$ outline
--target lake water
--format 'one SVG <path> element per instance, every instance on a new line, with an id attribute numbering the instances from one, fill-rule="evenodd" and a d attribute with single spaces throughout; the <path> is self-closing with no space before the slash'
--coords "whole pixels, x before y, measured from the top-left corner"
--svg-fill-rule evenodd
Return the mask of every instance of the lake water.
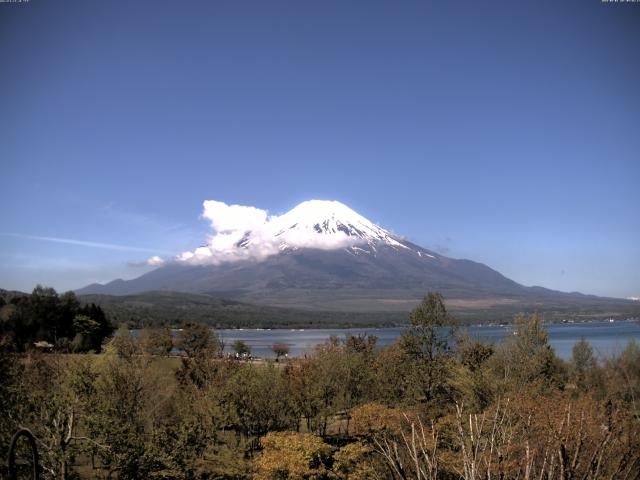
<path id="1" fill-rule="evenodd" d="M 290 351 L 289 356 L 300 356 L 312 350 L 315 346 L 324 342 L 333 335 L 343 338 L 348 332 L 354 335 L 363 334 L 378 336 L 378 346 L 385 346 L 395 341 L 404 328 L 392 328 L 332 329 L 311 329 L 307 330 L 291 329 L 226 329 L 217 331 L 224 341 L 226 351 L 231 351 L 231 344 L 236 340 L 242 340 L 250 347 L 253 357 L 274 358 L 275 356 L 271 350 L 272 345 L 276 343 L 288 344 Z M 544 325 L 549 335 L 550 343 L 558 356 L 564 359 L 570 359 L 573 345 L 583 337 L 589 341 L 598 356 L 605 357 L 620 353 L 632 338 L 640 344 L 640 322 L 631 320 L 624 321 L 554 324 Z M 466 328 L 473 337 L 477 337 L 483 341 L 498 343 L 513 332 L 513 326 L 471 326 Z"/>

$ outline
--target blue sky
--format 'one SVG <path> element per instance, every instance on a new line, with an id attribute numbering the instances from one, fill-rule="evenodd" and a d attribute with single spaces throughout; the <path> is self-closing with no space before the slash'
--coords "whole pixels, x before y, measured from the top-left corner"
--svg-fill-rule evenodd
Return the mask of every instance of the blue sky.
<path id="1" fill-rule="evenodd" d="M 511 1 L 401 2 L 290 1 L 86 2 L 32 0 L 22 4 L 0 3 L 0 288 L 30 290 L 39 282 L 63 290 L 119 278 L 133 278 L 149 269 L 141 264 L 151 255 L 168 256 L 204 244 L 209 226 L 199 217 L 204 199 L 251 205 L 279 214 L 309 198 L 340 200 L 367 217 L 425 247 L 453 256 L 481 261 L 522 284 L 621 297 L 640 295 L 640 60 L 640 4 L 602 3 L 596 0 L 515 2 Z"/>

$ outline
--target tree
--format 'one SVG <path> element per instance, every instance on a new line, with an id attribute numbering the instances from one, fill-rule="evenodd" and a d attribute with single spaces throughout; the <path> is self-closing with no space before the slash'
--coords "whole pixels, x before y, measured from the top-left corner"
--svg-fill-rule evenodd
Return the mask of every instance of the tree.
<path id="1" fill-rule="evenodd" d="M 514 318 L 514 330 L 513 335 L 506 339 L 492 359 L 492 364 L 496 368 L 497 377 L 504 382 L 504 387 L 513 389 L 517 391 L 526 386 L 544 389 L 563 386 L 565 379 L 565 371 L 549 343 L 547 332 L 544 330 L 541 317 L 537 314 L 528 315 L 520 314 Z"/>
<path id="2" fill-rule="evenodd" d="M 360 335 L 352 335 L 351 333 L 347 333 L 344 342 L 345 350 L 349 353 L 353 353 L 364 354 L 370 357 L 374 352 L 378 338 L 373 335 L 368 335 L 364 334 Z"/>
<path id="3" fill-rule="evenodd" d="M 483 342 L 478 339 L 471 338 L 467 332 L 458 335 L 456 339 L 456 350 L 460 363 L 466 367 L 472 372 L 480 370 L 487 360 L 494 354 L 495 350 L 494 346 Z"/>
<path id="4" fill-rule="evenodd" d="M 352 420 L 350 425 L 349 434 L 370 441 L 377 435 L 383 432 L 395 434 L 400 434 L 403 415 L 402 409 L 394 408 L 375 402 L 371 402 L 359 406 L 351 410 L 351 414 Z"/>
<path id="5" fill-rule="evenodd" d="M 189 357 L 194 357 L 200 355 L 207 355 L 214 356 L 222 353 L 222 344 L 217 335 L 211 328 L 205 325 L 190 322 L 185 324 L 183 328 L 178 332 L 177 339 L 177 346 Z"/>
<path id="6" fill-rule="evenodd" d="M 376 390 L 375 385 L 374 360 L 377 337 L 373 336 L 361 335 L 356 336 L 348 334 L 344 339 L 342 351 L 339 356 L 340 364 L 340 371 L 344 379 L 344 386 L 339 393 L 341 394 L 340 405 L 343 409 L 348 410 L 362 403 L 371 399 L 374 395 Z"/>
<path id="7" fill-rule="evenodd" d="M 596 367 L 596 361 L 594 356 L 593 349 L 587 340 L 583 337 L 573 346 L 572 353 L 572 359 L 571 364 L 573 377 L 577 387 L 583 389 L 587 387 L 587 379 Z"/>
<path id="8" fill-rule="evenodd" d="M 61 337 L 71 338 L 73 335 L 73 328 L 72 323 L 73 315 L 65 317 L 60 307 L 60 303 L 57 292 L 52 288 L 37 285 L 32 292 L 28 302 L 28 313 L 31 315 L 30 322 L 35 328 L 33 340 L 45 340 L 54 343 Z"/>
<path id="9" fill-rule="evenodd" d="M 330 338 L 324 345 L 318 346 L 312 360 L 309 378 L 308 391 L 309 398 L 316 409 L 316 431 L 323 437 L 327 435 L 327 429 L 329 422 L 335 415 L 346 407 L 345 403 L 348 387 L 346 379 L 348 378 L 347 364 L 344 360 L 344 352 L 338 341 Z"/>
<path id="10" fill-rule="evenodd" d="M 81 314 L 77 314 L 73 319 L 74 330 L 76 333 L 71 344 L 72 351 L 77 352 L 86 352 L 90 350 L 95 343 L 94 337 L 99 335 L 100 325 L 96 321 L 85 315 Z"/>
<path id="11" fill-rule="evenodd" d="M 494 393 L 492 386 L 494 382 L 489 365 L 489 361 L 495 352 L 494 346 L 470 337 L 467 332 L 457 335 L 456 341 L 456 363 L 453 367 L 450 383 L 452 389 L 457 400 L 469 407 L 474 408 L 478 411 L 483 411 L 488 407 L 493 399 Z"/>
<path id="12" fill-rule="evenodd" d="M 334 462 L 332 467 L 333 473 L 338 479 L 351 480 L 368 480 L 374 478 L 384 478 L 384 473 L 381 463 L 374 456 L 376 453 L 372 447 L 361 441 L 357 441 L 345 445 L 336 452 L 333 457 Z"/>
<path id="13" fill-rule="evenodd" d="M 256 461 L 256 480 L 278 480 L 282 479 L 297 480 L 318 480 L 326 478 L 328 473 L 328 463 L 332 449 L 317 436 L 307 433 L 283 432 L 270 432 L 260 440 L 264 449 Z"/>
<path id="14" fill-rule="evenodd" d="M 272 345 L 272 350 L 276 355 L 276 360 L 277 362 L 280 358 L 281 357 L 285 356 L 284 357 L 288 356 L 289 350 L 290 350 L 288 345 L 284 343 L 276 343 Z"/>
<path id="15" fill-rule="evenodd" d="M 16 387 L 22 365 L 17 361 L 13 354 L 9 353 L 3 344 L 0 341 L 0 412 L 4 412 L 0 417 L 0 451 L 0 458 L 4 459 L 7 458 L 8 440 L 15 431 L 17 427 L 15 416 L 15 409 L 18 403 L 17 395 L 18 391 Z"/>
<path id="16" fill-rule="evenodd" d="M 163 402 L 163 391 L 157 387 L 160 383 L 154 371 L 149 368 L 149 362 L 139 356 L 122 356 L 107 355 L 101 358 L 97 366 L 98 376 L 95 383 L 95 393 L 87 423 L 87 433 L 99 446 L 96 452 L 105 468 L 110 472 L 109 477 L 116 472 L 119 479 L 149 478 L 154 459 L 148 457 L 145 453 L 148 447 L 145 426 L 154 424 L 148 415 L 156 413 Z"/>
<path id="17" fill-rule="evenodd" d="M 251 352 L 250 348 L 244 341 L 240 340 L 235 340 L 232 345 L 232 348 L 238 357 L 248 356 Z"/>
<path id="18" fill-rule="evenodd" d="M 141 331 L 139 335 L 139 343 L 142 350 L 145 354 L 152 356 L 165 356 L 169 355 L 173 347 L 173 340 L 170 329 L 166 328 L 146 328 Z"/>
<path id="19" fill-rule="evenodd" d="M 402 410 L 395 408 L 390 408 L 377 403 L 368 403 L 352 410 L 352 427 L 350 432 L 358 438 L 363 445 L 367 445 L 387 467 L 384 477 L 395 480 L 424 479 L 433 480 L 437 479 L 439 458 L 438 449 L 438 434 L 433 422 L 429 425 L 424 423 L 416 412 Z M 369 468 L 375 466 L 369 463 Z"/>
<path id="20" fill-rule="evenodd" d="M 281 372 L 272 362 L 265 366 L 234 362 L 235 369 L 222 388 L 222 403 L 227 409 L 227 413 L 234 430 L 246 438 L 252 435 L 263 435 L 272 430 L 281 430 L 294 427 L 296 419 L 292 415 L 294 411 L 291 399 Z"/>
<path id="21" fill-rule="evenodd" d="M 425 400 L 429 402 L 446 393 L 447 367 L 447 357 L 451 351 L 447 339 L 447 333 L 443 331 L 444 327 L 454 327 L 453 318 L 448 314 L 441 294 L 430 292 L 425 296 L 420 305 L 410 313 L 410 327 L 402 333 L 401 340 L 403 347 L 416 365 L 420 383 Z"/>
<path id="22" fill-rule="evenodd" d="M 101 307 L 93 303 L 91 303 L 79 308 L 77 313 L 85 315 L 97 322 L 98 327 L 91 339 L 91 349 L 97 352 L 101 351 L 104 340 L 112 335 L 114 328 L 111 322 Z"/>
<path id="23" fill-rule="evenodd" d="M 59 295 L 58 306 L 58 313 L 57 317 L 60 323 L 57 326 L 57 336 L 53 339 L 54 343 L 60 338 L 66 338 L 73 339 L 75 335 L 87 332 L 81 332 L 76 329 L 75 317 L 79 314 L 83 314 L 80 311 L 80 304 L 74 292 L 69 291 Z"/>
<path id="24" fill-rule="evenodd" d="M 375 395 L 377 399 L 389 405 L 414 404 L 422 396 L 421 387 L 416 380 L 418 377 L 416 364 L 404 348 L 401 339 L 382 349 L 373 361 L 373 375 L 376 380 L 375 387 Z"/>
<path id="25" fill-rule="evenodd" d="M 100 307 L 93 304 L 82 307 L 73 292 L 67 292 L 59 296 L 54 289 L 38 285 L 30 295 L 12 297 L 10 304 L 0 308 L 0 333 L 6 339 L 4 332 L 10 333 L 11 339 L 15 350 L 23 351 L 31 346 L 35 341 L 44 341 L 54 344 L 57 350 L 66 351 L 73 340 L 73 347 L 79 351 L 93 350 L 99 352 L 104 338 L 108 337 L 113 331 L 111 324 Z M 79 323 L 75 321 L 77 315 L 83 315 L 96 323 L 87 331 L 88 325 L 86 320 Z"/>
<path id="26" fill-rule="evenodd" d="M 86 438 L 79 427 L 83 419 L 87 398 L 92 392 L 93 376 L 90 362 L 87 356 L 65 358 L 30 352 L 24 359 L 20 375 L 20 382 L 16 382 L 12 387 L 16 392 L 16 404 L 7 413 L 14 416 L 16 423 L 31 430 L 38 441 L 41 466 L 47 478 L 58 478 L 65 480 L 71 476 L 71 466 L 84 449 L 82 443 Z"/>
<path id="27" fill-rule="evenodd" d="M 138 352 L 138 346 L 136 340 L 131 334 L 127 325 L 124 323 L 120 325 L 113 338 L 109 343 L 108 347 L 108 351 L 115 353 L 122 358 L 130 358 Z"/>
<path id="28" fill-rule="evenodd" d="M 640 418 L 640 345 L 632 338 L 623 351 L 617 356 L 605 360 L 605 367 L 603 376 L 605 377 L 609 396 L 616 401 L 621 401 L 625 403 L 628 409 L 634 413 L 636 418 Z"/>

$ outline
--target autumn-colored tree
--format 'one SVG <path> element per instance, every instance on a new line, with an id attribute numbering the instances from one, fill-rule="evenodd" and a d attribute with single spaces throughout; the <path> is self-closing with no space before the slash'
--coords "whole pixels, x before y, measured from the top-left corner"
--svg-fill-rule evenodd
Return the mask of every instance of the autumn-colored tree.
<path id="1" fill-rule="evenodd" d="M 402 422 L 403 413 L 401 409 L 397 408 L 392 408 L 376 402 L 366 403 L 351 410 L 351 416 L 352 420 L 350 425 L 349 434 L 359 437 L 369 439 L 382 432 L 399 434 Z"/>
<path id="2" fill-rule="evenodd" d="M 308 433 L 284 432 L 270 432 L 261 439 L 263 450 L 255 462 L 255 472 L 254 479 L 259 480 L 320 480 L 328 478 L 329 472 L 328 465 L 332 448 L 319 437 Z"/>
<path id="3" fill-rule="evenodd" d="M 373 335 L 368 335 L 364 334 L 360 335 L 354 335 L 349 333 L 345 335 L 344 346 L 347 353 L 355 353 L 364 355 L 370 357 L 373 355 L 376 347 L 378 338 Z"/>
<path id="4" fill-rule="evenodd" d="M 289 345 L 288 345 L 284 343 L 274 343 L 271 348 L 274 353 L 276 357 L 277 362 L 281 357 L 285 357 L 288 356 L 290 350 Z"/>
<path id="5" fill-rule="evenodd" d="M 294 359 L 285 366 L 284 373 L 284 377 L 287 383 L 287 388 L 290 393 L 293 402 L 292 406 L 296 415 L 305 421 L 307 430 L 311 431 L 315 431 L 316 427 L 316 419 L 319 413 L 320 408 L 320 404 L 315 393 L 315 386 L 311 374 L 314 368 L 314 363 L 312 359 L 303 357 Z"/>
<path id="6" fill-rule="evenodd" d="M 345 445 L 333 454 L 333 460 L 332 473 L 335 478 L 342 480 L 366 480 L 378 478 L 384 478 L 386 473 L 383 462 L 376 454 L 375 449 L 363 441 L 357 441 Z"/>
<path id="7" fill-rule="evenodd" d="M 141 351 L 146 354 L 152 356 L 165 356 L 169 355 L 173 347 L 173 340 L 170 329 L 166 328 L 145 328 L 140 331 L 138 341 Z"/>
<path id="8" fill-rule="evenodd" d="M 122 358 L 130 358 L 137 354 L 139 350 L 139 346 L 137 340 L 132 334 L 127 325 L 128 324 L 122 323 L 119 327 L 112 338 L 107 345 L 106 350 L 106 354 L 115 354 Z"/>
<path id="9" fill-rule="evenodd" d="M 606 396 L 614 402 L 621 402 L 627 409 L 635 414 L 636 418 L 640 418 L 640 346 L 636 341 L 632 339 L 628 343 L 624 350 L 618 355 L 611 358 L 605 359 L 604 372 Z"/>
<path id="10" fill-rule="evenodd" d="M 330 420 L 339 412 L 345 408 L 349 387 L 346 381 L 349 375 L 348 370 L 348 365 L 344 358 L 344 351 L 338 338 L 334 338 L 316 348 L 312 355 L 302 358 L 295 359 L 286 366 L 285 373 L 296 411 L 305 419 L 308 430 L 316 432 L 322 436 L 326 435 Z"/>
<path id="11" fill-rule="evenodd" d="M 438 432 L 434 422 L 425 422 L 419 412 L 415 410 L 403 410 L 395 408 L 391 408 L 375 403 L 369 403 L 352 410 L 352 426 L 351 433 L 357 437 L 365 445 L 369 446 L 376 456 L 375 461 L 368 464 L 377 471 L 376 465 L 383 464 L 386 468 L 386 478 L 401 480 L 415 479 L 420 480 L 436 480 L 439 471 L 440 453 L 438 449 Z"/>

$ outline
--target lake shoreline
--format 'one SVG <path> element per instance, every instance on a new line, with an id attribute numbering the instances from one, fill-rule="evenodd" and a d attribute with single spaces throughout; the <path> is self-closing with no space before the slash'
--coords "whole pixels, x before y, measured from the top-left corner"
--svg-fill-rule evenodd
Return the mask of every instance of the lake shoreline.
<path id="1" fill-rule="evenodd" d="M 316 346 L 325 342 L 332 336 L 343 338 L 348 334 L 377 336 L 377 346 L 384 347 L 394 342 L 407 325 L 400 327 L 372 327 L 309 329 L 253 329 L 243 328 L 215 330 L 225 344 L 225 352 L 230 353 L 232 342 L 239 340 L 248 345 L 253 355 L 260 358 L 276 358 L 270 348 L 277 343 L 284 343 L 290 346 L 290 357 L 297 357 L 309 352 Z M 549 341 L 559 357 L 565 359 L 570 358 L 573 345 L 583 337 L 590 342 L 598 354 L 603 358 L 618 352 L 631 340 L 640 342 L 640 321 L 631 320 L 563 323 L 548 323 L 543 326 L 549 335 Z M 472 336 L 488 343 L 502 343 L 513 331 L 513 324 L 460 327 Z"/>

